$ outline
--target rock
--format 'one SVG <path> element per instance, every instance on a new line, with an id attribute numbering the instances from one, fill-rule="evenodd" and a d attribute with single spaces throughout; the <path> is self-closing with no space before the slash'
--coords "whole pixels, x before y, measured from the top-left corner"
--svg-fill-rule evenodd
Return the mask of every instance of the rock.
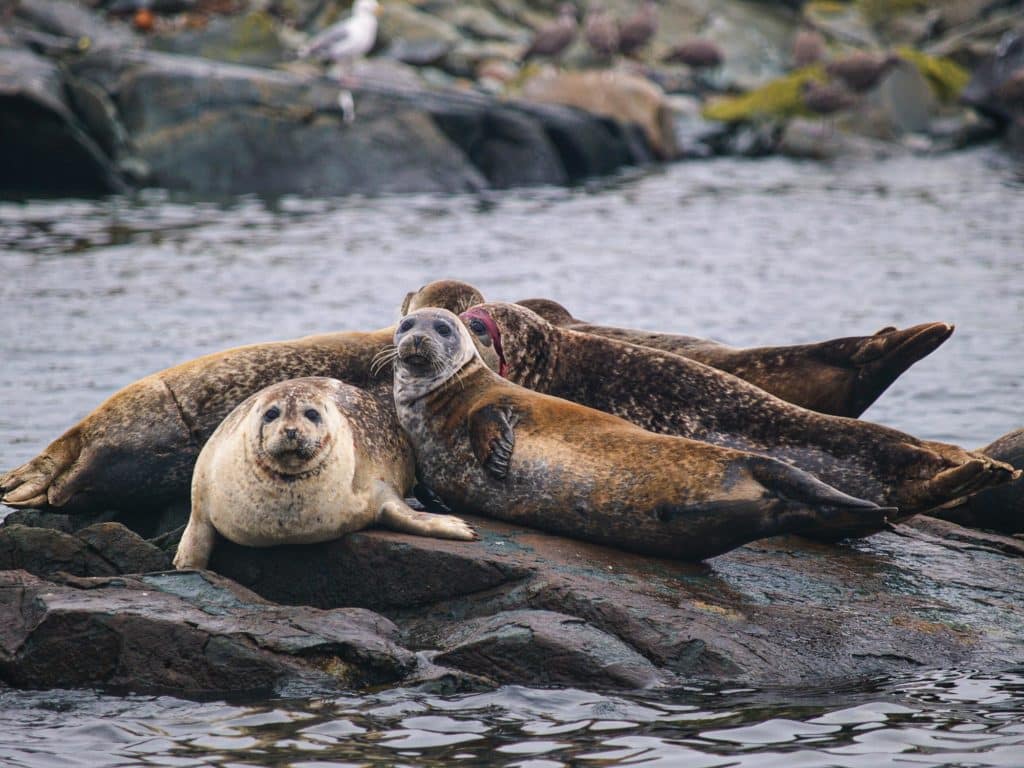
<path id="1" fill-rule="evenodd" d="M 436 663 L 451 666 L 489 678 L 499 683 L 527 683 L 533 685 L 579 685 L 627 688 L 647 688 L 665 679 L 651 662 L 619 640 L 577 618 L 552 611 L 517 610 L 502 612 L 490 617 L 458 623 L 443 637 L 442 644 L 447 648 L 434 659 Z"/>
<path id="2" fill-rule="evenodd" d="M 45 581 L 20 570 L 0 571 L 0 680 L 22 688 L 115 686 L 136 692 L 165 691 L 195 695 L 279 689 L 283 685 L 298 682 L 329 689 L 395 682 L 415 667 L 414 655 L 394 643 L 396 629 L 390 621 L 360 609 L 319 610 L 311 608 L 274 606 L 225 579 L 205 572 L 177 572 L 137 577 L 69 579 L 63 584 Z"/>
<path id="3" fill-rule="evenodd" d="M 866 136 L 888 140 L 896 139 L 906 133 L 926 133 L 937 104 L 928 82 L 914 65 L 904 62 L 897 65 L 874 90 L 867 94 L 857 109 L 847 113 L 836 121 L 842 128 Z"/>
<path id="4" fill-rule="evenodd" d="M 791 14 L 770 5 L 733 2 L 714 4 L 715 10 L 701 32 L 701 36 L 717 44 L 724 54 L 724 63 L 715 70 L 701 75 L 717 87 L 749 90 L 759 87 L 787 71 L 792 37 L 796 27 Z"/>
<path id="5" fill-rule="evenodd" d="M 462 41 L 444 56 L 438 65 L 453 76 L 474 79 L 478 76 L 479 68 L 486 62 L 494 61 L 505 62 L 511 65 L 515 62 L 521 47 L 514 44 L 499 42 L 484 42 Z"/>
<path id="6" fill-rule="evenodd" d="M 821 684 L 932 667 L 966 666 L 989 671 L 1024 661 L 1024 650 L 1016 640 L 1024 630 L 1024 615 L 1015 608 L 1024 598 L 1024 558 L 1008 557 L 993 546 L 958 541 L 953 532 L 971 536 L 955 525 L 940 534 L 902 526 L 851 546 L 831 546 L 786 537 L 747 545 L 700 566 L 642 557 L 483 519 L 472 520 L 483 540 L 469 544 L 367 530 L 328 544 L 256 550 L 218 542 L 211 566 L 274 601 L 320 606 L 357 606 L 384 612 L 397 623 L 412 647 L 449 653 L 469 671 L 507 681 L 531 682 L 546 674 L 541 659 L 556 647 L 566 661 L 557 674 L 566 685 L 574 675 L 613 674 L 603 660 L 621 651 L 618 643 L 652 663 L 663 681 L 674 676 L 757 685 Z M 634 685 L 647 667 L 627 653 L 634 678 L 616 683 Z M 979 599 L 979 593 L 1002 595 L 997 602 Z M 499 660 L 489 669 L 483 659 L 493 652 Z M 556 611 L 557 616 L 512 613 Z M 585 624 L 570 627 L 565 616 Z"/>
<path id="7" fill-rule="evenodd" d="M 527 30 L 506 21 L 485 7 L 457 3 L 441 14 L 444 18 L 462 33 L 478 40 L 514 43 L 518 49 L 529 43 L 531 35 Z"/>
<path id="8" fill-rule="evenodd" d="M 14 6 L 14 14 L 16 19 L 42 32 L 73 40 L 77 51 L 127 48 L 138 44 L 138 39 L 128 26 L 109 22 L 87 8 L 85 4 L 71 0 L 17 0 Z"/>
<path id="9" fill-rule="evenodd" d="M 529 80 L 523 88 L 522 98 L 540 103 L 568 105 L 610 118 L 622 124 L 639 126 L 643 131 L 648 143 L 657 158 L 665 160 L 675 157 L 677 153 L 672 115 L 661 89 L 644 79 L 618 71 L 553 72 L 549 71 Z"/>
<path id="10" fill-rule="evenodd" d="M 893 152 L 879 142 L 846 133 L 837 129 L 832 120 L 796 118 L 786 124 L 779 139 L 777 149 L 779 153 L 790 157 L 823 160 L 831 160 L 841 158 L 859 158 L 884 156 Z"/>
<path id="11" fill-rule="evenodd" d="M 170 567 L 170 557 L 165 553 L 133 532 L 116 523 L 98 523 L 73 533 L 8 523 L 0 527 L 0 570 L 22 569 L 37 576 L 48 577 L 60 572 L 76 576 L 107 576 L 165 570 Z"/>
<path id="12" fill-rule="evenodd" d="M 995 52 L 979 64 L 962 94 L 963 102 L 1005 124 L 1012 123 L 1016 116 L 1024 116 L 1024 104 L 1009 104 L 1000 97 L 1000 89 L 1018 72 L 1024 69 L 1024 30 L 1016 32 L 1008 32 L 1003 35 Z"/>
<path id="13" fill-rule="evenodd" d="M 86 132 L 67 102 L 64 79 L 57 65 L 26 50 L 0 47 L 0 134 L 5 138 L 0 144 L 0 192 L 31 194 L 89 195 L 123 191 L 125 187 L 110 159 Z"/>
<path id="14" fill-rule="evenodd" d="M 269 66 L 294 55 L 283 43 L 278 33 L 278 24 L 265 10 L 254 10 L 247 13 L 229 16 L 210 16 L 205 26 L 198 28 L 189 28 L 152 36 L 150 46 L 157 50 L 249 65 Z"/>
<path id="15" fill-rule="evenodd" d="M 344 125 L 336 105 L 337 86 L 328 80 L 168 54 L 128 52 L 89 56 L 75 65 L 77 76 L 107 90 L 113 96 L 139 158 L 150 168 L 152 184 L 202 194 L 260 193 L 265 194 L 307 193 L 322 196 L 352 193 L 423 192 L 445 193 L 478 189 L 486 183 L 466 157 L 446 139 L 426 113 L 412 105 L 378 93 L 356 92 L 357 121 L 349 126 Z"/>
<path id="16" fill-rule="evenodd" d="M 1011 534 L 1024 533 L 1024 477 L 1007 484 L 983 491 L 968 498 L 960 505 L 945 509 L 934 510 L 931 514 L 942 519 L 952 521 L 964 526 L 995 530 Z M 1024 428 L 1006 434 L 979 451 L 999 460 L 1007 462 L 1019 469 L 1024 469 Z"/>
<path id="17" fill-rule="evenodd" d="M 385 55 L 414 66 L 426 66 L 440 61 L 460 41 L 460 36 L 453 26 L 442 19 L 420 11 L 404 3 L 393 3 L 386 6 L 379 22 L 378 46 L 385 50 Z"/>

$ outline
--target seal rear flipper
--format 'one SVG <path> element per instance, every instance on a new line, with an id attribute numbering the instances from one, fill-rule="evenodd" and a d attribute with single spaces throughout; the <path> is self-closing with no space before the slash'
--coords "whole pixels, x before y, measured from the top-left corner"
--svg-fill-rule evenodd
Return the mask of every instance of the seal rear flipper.
<path id="1" fill-rule="evenodd" d="M 897 378 L 914 364 L 935 350 L 950 337 L 955 327 L 942 321 L 917 325 L 906 329 L 886 328 L 863 340 L 847 361 L 858 369 L 857 379 L 852 388 L 848 408 L 850 416 L 860 416 Z"/>
<path id="2" fill-rule="evenodd" d="M 515 444 L 515 426 L 520 419 L 511 407 L 491 404 L 472 412 L 469 416 L 469 436 L 474 455 L 487 472 L 498 479 L 504 479 L 507 475 Z"/>
<path id="3" fill-rule="evenodd" d="M 895 519 L 897 512 L 896 507 L 882 507 L 873 502 L 851 496 L 825 483 L 804 471 L 780 461 L 766 457 L 750 457 L 748 465 L 753 477 L 765 487 L 769 493 L 785 503 L 806 508 L 812 513 L 800 523 L 796 532 L 809 537 L 830 540 L 869 535 L 885 529 L 890 519 Z"/>
<path id="4" fill-rule="evenodd" d="M 413 509 L 400 499 L 394 497 L 386 500 L 381 504 L 378 514 L 378 524 L 388 529 L 420 536 L 468 541 L 480 539 L 474 528 L 457 516 L 420 512 Z"/>
<path id="5" fill-rule="evenodd" d="M 964 498 L 987 488 L 1003 484 L 1020 478 L 1022 472 L 1005 463 L 977 454 L 972 454 L 973 458 L 959 465 L 942 471 L 932 477 L 920 486 L 921 508 L 923 510 L 954 504 Z"/>
<path id="6" fill-rule="evenodd" d="M 52 443 L 39 455 L 0 478 L 0 502 L 8 506 L 20 508 L 46 508 L 59 505 L 51 497 L 53 487 L 76 462 L 79 457 L 81 441 L 77 432 L 71 431 L 63 435 Z"/>

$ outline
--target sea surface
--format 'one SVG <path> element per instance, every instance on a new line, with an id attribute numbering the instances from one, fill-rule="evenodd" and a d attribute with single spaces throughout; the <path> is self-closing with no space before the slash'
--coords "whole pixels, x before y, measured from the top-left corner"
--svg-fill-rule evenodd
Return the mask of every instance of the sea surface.
<path id="1" fill-rule="evenodd" d="M 938 157 L 906 157 L 846 166 L 764 161 L 715 160 L 634 173 L 572 189 L 531 189 L 473 196 L 191 201 L 156 192 L 96 201 L 0 202 L 0 469 L 21 463 L 119 388 L 150 372 L 229 346 L 333 330 L 379 328 L 394 322 L 404 294 L 435 278 L 454 277 L 474 283 L 491 299 L 555 298 L 584 320 L 710 337 L 739 346 L 800 343 L 937 320 L 956 323 L 954 337 L 900 378 L 864 416 L 924 437 L 977 447 L 1024 423 L 1024 189 L 1022 170 L 992 148 Z M 93 691 L 0 691 L 0 766 L 339 766 L 358 765 L 637 766 L 1024 766 L 1024 669 L 989 672 L 948 668 L 906 677 L 852 681 L 842 690 L 762 690 L 707 687 L 643 694 L 504 687 L 494 692 L 448 697 L 395 689 L 327 699 L 284 695 L 256 701 L 197 701 Z"/>

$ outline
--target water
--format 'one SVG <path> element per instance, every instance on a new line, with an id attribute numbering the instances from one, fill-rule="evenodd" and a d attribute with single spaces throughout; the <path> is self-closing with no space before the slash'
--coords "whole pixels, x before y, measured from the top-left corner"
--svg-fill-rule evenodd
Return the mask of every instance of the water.
<path id="1" fill-rule="evenodd" d="M 1024 423 L 1021 403 L 1024 333 L 1024 190 L 1015 169 L 996 152 L 986 150 L 935 158 L 905 158 L 848 167 L 799 164 L 786 161 L 692 163 L 572 190 L 533 190 L 454 198 L 400 197 L 379 199 L 183 202 L 156 193 L 133 199 L 0 204 L 0 468 L 21 463 L 116 389 L 149 372 L 228 346 L 331 330 L 381 327 L 393 322 L 404 293 L 432 279 L 458 276 L 496 299 L 554 297 L 586 320 L 707 336 L 739 345 L 797 343 L 934 320 L 956 322 L 954 338 L 903 376 L 864 416 L 922 436 L 977 447 Z M 82 692 L 0 692 L 0 765 L 482 765 L 662 765 L 725 766 L 1024 765 L 1024 676 L 940 669 L 904 679 L 861 681 L 842 691 L 722 691 L 708 687 L 647 697 L 518 688 L 450 699 L 402 690 L 333 699 L 221 703 Z"/>

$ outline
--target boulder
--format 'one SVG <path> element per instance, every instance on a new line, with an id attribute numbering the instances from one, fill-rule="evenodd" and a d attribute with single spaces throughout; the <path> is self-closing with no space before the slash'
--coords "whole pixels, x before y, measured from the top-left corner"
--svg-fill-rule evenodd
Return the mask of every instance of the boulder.
<path id="1" fill-rule="evenodd" d="M 48 577 L 60 573 L 86 577 L 103 576 L 164 570 L 170 567 L 170 556 L 125 527 L 115 523 L 101 523 L 88 526 L 74 533 L 68 533 L 53 529 L 5 523 L 0 529 L 0 570 L 24 570 L 36 576 Z"/>
<path id="2" fill-rule="evenodd" d="M 396 628 L 389 620 L 362 609 L 319 610 L 311 608 L 274 606 L 214 573 L 176 572 L 135 577 L 65 579 L 63 583 L 44 580 L 20 570 L 0 571 L 0 681 L 20 687 L 74 687 L 115 686 L 135 692 L 170 692 L 206 695 L 273 690 L 297 683 L 332 689 L 396 682 L 415 667 L 415 655 L 395 644 Z"/>
<path id="3" fill-rule="evenodd" d="M 486 182 L 461 151 L 447 140 L 429 116 L 412 104 L 373 92 L 356 92 L 357 121 L 346 126 L 336 105 L 337 85 L 325 79 L 168 54 L 145 52 L 110 52 L 87 57 L 75 64 L 75 75 L 110 92 L 139 158 L 148 166 L 152 184 L 202 194 L 224 195 L 241 193 L 338 195 L 352 193 L 430 192 L 447 193 L 479 189 Z"/>
<path id="4" fill-rule="evenodd" d="M 674 121 L 663 91 L 647 79 L 619 71 L 588 71 L 558 72 L 547 70 L 528 80 L 523 89 L 522 96 L 525 100 L 547 104 L 560 104 L 574 107 L 612 119 L 621 124 L 639 126 L 656 157 L 664 160 L 673 158 L 678 154 L 675 142 Z"/>
<path id="5" fill-rule="evenodd" d="M 991 671 L 1024 661 L 1024 650 L 1016 640 L 1024 630 L 1024 615 L 1014 607 L 1024 598 L 1024 558 L 1016 557 L 1011 539 L 983 536 L 948 523 L 941 529 L 904 525 L 856 544 L 833 546 L 786 537 L 754 543 L 699 565 L 638 556 L 488 520 L 471 520 L 483 538 L 478 542 L 452 542 L 370 530 L 317 546 L 250 549 L 218 541 L 210 567 L 276 602 L 330 607 L 355 606 L 383 612 L 398 624 L 410 648 L 442 651 L 437 663 L 448 663 L 497 681 L 539 684 L 555 679 L 564 684 L 590 684 L 596 675 L 615 685 L 647 685 L 685 678 L 757 685 L 821 684 L 932 667 L 968 667 Z M 544 664 L 543 658 L 556 655 L 565 661 L 556 667 Z M 1002 595 L 998 601 L 978 598 L 979 592 Z"/>
<path id="6" fill-rule="evenodd" d="M 288 58 L 294 57 L 294 53 L 282 40 L 279 34 L 277 21 L 266 10 L 256 10 L 230 16 L 211 16 L 201 28 L 186 28 L 167 33 L 152 35 L 149 46 L 156 50 L 248 65 L 269 66 Z"/>
<path id="7" fill-rule="evenodd" d="M 26 194 L 90 195 L 121 191 L 126 188 L 110 158 L 84 128 L 68 102 L 62 73 L 56 64 L 27 50 L 0 47 L 0 134 L 5 138 L 0 144 L 0 192 Z"/>

